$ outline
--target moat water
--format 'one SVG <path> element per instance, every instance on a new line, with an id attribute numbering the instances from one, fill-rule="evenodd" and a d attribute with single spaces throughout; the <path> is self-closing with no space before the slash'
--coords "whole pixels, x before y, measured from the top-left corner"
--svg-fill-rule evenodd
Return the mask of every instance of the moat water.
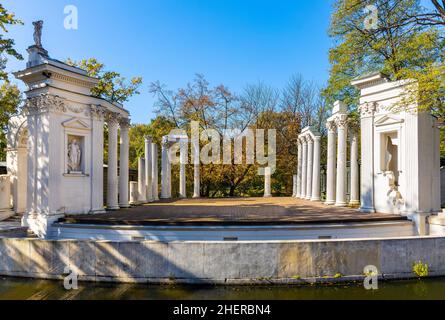
<path id="1" fill-rule="evenodd" d="M 78 290 L 65 291 L 62 281 L 49 281 L 11 278 L 0 278 L 0 300 L 105 300 L 174 300 L 178 299 L 185 300 L 282 300 L 329 299 L 351 300 L 378 299 L 445 299 L 445 278 L 439 278 L 419 280 L 380 282 L 378 290 L 370 291 L 365 290 L 362 284 L 357 283 L 352 284 L 313 286 L 262 286 L 258 287 L 236 286 L 187 286 L 171 285 L 167 286 L 114 284 L 101 283 L 97 284 L 89 283 L 79 283 Z"/>

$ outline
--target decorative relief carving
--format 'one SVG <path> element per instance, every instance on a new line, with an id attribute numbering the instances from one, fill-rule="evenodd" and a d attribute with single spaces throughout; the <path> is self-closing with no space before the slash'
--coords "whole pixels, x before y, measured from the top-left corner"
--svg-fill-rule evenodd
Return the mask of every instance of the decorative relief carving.
<path id="1" fill-rule="evenodd" d="M 335 122 L 333 121 L 328 121 L 326 124 L 326 129 L 327 127 L 328 131 L 335 132 L 337 128 Z"/>
<path id="2" fill-rule="evenodd" d="M 120 117 L 119 122 L 120 128 L 123 129 L 128 129 L 130 126 L 130 119 L 124 117 Z"/>
<path id="3" fill-rule="evenodd" d="M 372 116 L 377 110 L 378 104 L 375 102 L 372 103 L 366 103 L 360 106 L 359 109 L 362 117 L 367 116 Z"/>
<path id="4" fill-rule="evenodd" d="M 57 96 L 52 95 L 48 94 L 43 94 L 27 99 L 25 104 L 24 111 L 27 114 L 36 114 L 50 111 L 55 112 L 65 112 L 67 111 L 65 103 L 65 100 Z"/>
<path id="5" fill-rule="evenodd" d="M 348 120 L 347 116 L 341 116 L 335 119 L 335 123 L 338 129 L 343 129 L 347 128 L 348 124 Z"/>
<path id="6" fill-rule="evenodd" d="M 90 105 L 90 107 L 85 109 L 85 116 L 94 118 L 95 119 L 99 120 L 103 120 L 107 111 L 108 110 L 104 107 L 100 105 Z"/>
<path id="7" fill-rule="evenodd" d="M 109 111 L 106 111 L 104 117 L 106 122 L 110 125 L 118 125 L 121 117 L 120 113 L 113 112 Z"/>
<path id="8" fill-rule="evenodd" d="M 70 105 L 72 106 L 67 106 L 67 109 L 72 112 L 78 114 L 83 113 L 81 112 L 85 112 L 86 108 L 82 106 L 74 106 Z"/>

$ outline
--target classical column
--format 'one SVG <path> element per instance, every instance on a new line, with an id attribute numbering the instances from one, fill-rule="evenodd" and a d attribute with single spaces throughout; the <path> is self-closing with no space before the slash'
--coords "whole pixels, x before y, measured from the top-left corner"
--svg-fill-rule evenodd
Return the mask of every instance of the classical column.
<path id="1" fill-rule="evenodd" d="M 292 197 L 295 198 L 297 194 L 297 179 L 298 181 L 297 175 L 293 175 L 293 190 Z"/>
<path id="2" fill-rule="evenodd" d="M 138 182 L 133 181 L 131 182 L 130 183 L 130 203 L 131 205 L 135 205 L 138 204 L 138 198 L 139 194 L 138 189 Z"/>
<path id="3" fill-rule="evenodd" d="M 326 204 L 331 205 L 335 204 L 336 190 L 335 191 L 336 185 L 336 127 L 334 121 L 327 122 L 328 136 L 327 159 L 327 170 L 326 193 Z"/>
<path id="4" fill-rule="evenodd" d="M 306 191 L 306 195 L 305 199 L 307 200 L 311 200 L 312 194 L 312 184 L 313 164 L 313 149 L 314 143 L 312 137 L 308 136 L 307 139 L 308 143 L 307 160 L 307 166 Z"/>
<path id="5" fill-rule="evenodd" d="M 105 115 L 104 110 L 96 106 L 91 106 L 91 116 L 94 121 L 92 121 L 92 142 L 94 146 L 91 150 L 91 166 L 92 164 L 91 178 L 92 214 L 101 213 L 105 213 L 104 196 L 104 127 Z M 27 157 L 27 149 L 25 149 L 25 161 Z M 26 199 L 26 183 L 25 186 L 25 191 L 23 194 Z M 20 157 L 16 160 L 20 161 Z M 26 200 L 25 202 L 26 207 Z"/>
<path id="6" fill-rule="evenodd" d="M 170 198 L 169 193 L 169 174 L 168 172 L 170 168 L 169 163 L 169 144 L 166 138 L 165 137 L 162 143 L 162 161 L 161 182 L 161 199 L 168 199 Z"/>
<path id="7" fill-rule="evenodd" d="M 377 107 L 373 104 L 365 104 L 360 107 L 361 117 L 361 121 L 360 125 L 361 129 L 361 171 L 362 173 L 360 178 L 361 184 L 361 204 L 360 211 L 366 213 L 371 213 L 375 212 L 374 201 L 374 158 L 374 113 Z"/>
<path id="8" fill-rule="evenodd" d="M 302 166 L 301 185 L 301 191 L 300 198 L 305 200 L 306 196 L 307 176 L 307 163 L 308 149 L 308 145 L 305 137 L 302 137 L 303 154 L 302 157 Z"/>
<path id="9" fill-rule="evenodd" d="M 153 182 L 152 173 L 152 138 L 148 136 L 146 137 L 145 138 L 145 176 L 146 192 L 146 196 L 147 202 L 153 202 L 153 190 L 152 186 Z"/>
<path id="10" fill-rule="evenodd" d="M 200 179 L 201 181 L 200 174 L 200 152 L 199 139 L 192 139 L 192 149 L 193 155 L 194 175 L 194 189 L 193 198 L 200 198 L 201 194 L 200 193 Z"/>
<path id="11" fill-rule="evenodd" d="M 112 116 L 108 117 L 108 132 L 109 136 L 108 147 L 108 164 L 107 187 L 107 210 L 119 210 L 118 199 L 118 123 L 117 119 Z"/>
<path id="12" fill-rule="evenodd" d="M 264 170 L 264 179 L 265 183 L 264 192 L 264 196 L 265 198 L 269 198 L 272 197 L 271 188 L 271 169 L 270 167 L 266 167 Z"/>
<path id="13" fill-rule="evenodd" d="M 158 176 L 158 145 L 154 143 L 152 143 L 152 180 L 152 190 L 153 200 L 155 201 L 159 201 L 159 194 L 158 183 L 159 185 Z"/>
<path id="14" fill-rule="evenodd" d="M 336 122 L 338 133 L 338 140 L 337 163 L 337 173 L 336 196 L 336 206 L 346 206 L 347 204 L 346 200 L 347 192 L 347 125 L 348 121 L 347 119 L 347 115 L 341 115 L 337 118 Z"/>
<path id="15" fill-rule="evenodd" d="M 145 177 L 146 179 L 145 170 L 145 159 L 143 158 L 139 158 L 138 161 L 138 191 L 139 193 L 138 198 L 138 202 L 141 203 L 146 203 L 147 201 L 146 194 L 147 194 L 146 190 L 146 186 Z"/>
<path id="16" fill-rule="evenodd" d="M 321 148 L 321 137 L 319 136 L 315 136 L 314 138 L 313 171 L 312 192 L 311 201 L 320 201 L 320 170 Z"/>
<path id="17" fill-rule="evenodd" d="M 186 167 L 188 155 L 188 148 L 187 150 L 188 142 L 185 140 L 181 139 L 180 142 L 180 184 L 179 197 L 182 198 L 187 198 L 186 183 Z"/>
<path id="18" fill-rule="evenodd" d="M 171 154 L 170 144 L 169 147 L 167 149 L 167 170 L 166 174 L 167 178 L 167 183 L 166 190 L 167 188 L 168 199 L 171 199 L 172 197 L 172 166 L 170 152 Z"/>
<path id="19" fill-rule="evenodd" d="M 122 119 L 120 122 L 120 163 L 119 186 L 119 206 L 122 208 L 126 208 L 130 207 L 129 200 L 129 135 L 129 123 L 128 119 Z"/>
<path id="20" fill-rule="evenodd" d="M 351 173 L 351 186 L 350 201 L 350 205 L 355 206 L 360 205 L 359 182 L 359 174 L 358 151 L 358 135 L 357 130 L 351 130 L 351 139 L 350 150 L 351 152 L 350 157 L 351 169 L 350 167 Z"/>
<path id="21" fill-rule="evenodd" d="M 298 159 L 297 178 L 297 186 L 296 197 L 299 198 L 301 197 L 302 185 L 301 187 L 302 181 L 302 158 L 303 156 L 302 143 L 300 139 L 298 139 Z"/>

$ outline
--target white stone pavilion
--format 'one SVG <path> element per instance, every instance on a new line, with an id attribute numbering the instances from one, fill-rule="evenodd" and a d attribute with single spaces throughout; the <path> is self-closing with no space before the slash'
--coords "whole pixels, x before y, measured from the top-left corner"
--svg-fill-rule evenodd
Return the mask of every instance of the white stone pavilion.
<path id="1" fill-rule="evenodd" d="M 23 213 L 23 225 L 27 226 L 39 236 L 44 237 L 50 224 L 66 214 L 83 214 L 104 212 L 105 208 L 103 201 L 104 190 L 103 173 L 104 126 L 108 127 L 108 171 L 106 208 L 112 210 L 129 207 L 129 179 L 128 168 L 129 146 L 128 134 L 129 124 L 129 113 L 120 104 L 114 103 L 92 96 L 90 91 L 98 83 L 97 79 L 88 76 L 86 72 L 49 57 L 48 52 L 40 46 L 35 45 L 28 48 L 29 58 L 26 69 L 15 73 L 16 78 L 24 82 L 27 87 L 25 105 L 21 114 L 11 119 L 8 135 L 7 165 L 12 185 L 13 206 L 16 213 Z M 117 153 L 120 135 L 120 155 Z M 120 162 L 120 172 L 118 172 L 118 162 Z"/>

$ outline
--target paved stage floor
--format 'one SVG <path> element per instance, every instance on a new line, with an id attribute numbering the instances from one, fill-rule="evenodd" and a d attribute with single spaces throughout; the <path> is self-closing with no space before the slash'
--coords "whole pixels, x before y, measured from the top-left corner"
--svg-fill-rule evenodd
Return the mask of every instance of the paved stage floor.
<path id="1" fill-rule="evenodd" d="M 104 214 L 69 216 L 61 221 L 66 223 L 112 225 L 239 225 L 272 225 L 295 224 L 341 223 L 352 222 L 402 221 L 407 219 L 398 215 L 391 215 L 378 213 L 368 214 L 361 213 L 357 209 L 328 206 L 318 202 L 313 202 L 287 197 L 289 198 L 248 198 L 214 199 L 189 199 L 169 201 L 162 201 L 151 204 L 124 209 Z"/>

